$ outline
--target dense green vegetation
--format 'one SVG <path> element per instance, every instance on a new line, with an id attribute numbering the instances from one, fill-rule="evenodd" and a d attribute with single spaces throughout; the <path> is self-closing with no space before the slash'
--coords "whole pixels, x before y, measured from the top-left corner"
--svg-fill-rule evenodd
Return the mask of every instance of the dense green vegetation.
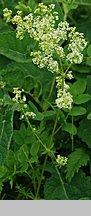
<path id="1" fill-rule="evenodd" d="M 0 3 L 0 200 L 35 200 L 39 199 L 50 200 L 91 200 L 91 0 L 25 0 L 10 0 L 1 0 Z M 68 33 L 68 39 L 64 35 L 61 41 L 63 48 L 59 53 L 52 51 L 51 58 L 48 48 L 50 48 L 50 39 L 54 44 L 52 45 L 58 47 L 57 39 L 49 38 L 51 32 L 52 34 L 56 33 L 51 28 L 47 30 L 47 26 L 43 27 L 44 35 L 40 36 L 42 30 L 39 24 L 39 30 L 35 27 L 37 34 L 32 33 L 30 37 L 26 29 L 31 29 L 30 24 L 26 25 L 27 21 L 22 22 L 23 18 L 30 13 L 34 14 L 35 23 L 37 23 L 36 18 L 38 15 L 41 17 L 45 16 L 45 12 L 41 9 L 34 13 L 35 9 L 39 7 L 40 3 L 44 3 L 49 9 L 49 5 L 56 4 L 53 10 L 58 12 L 58 20 L 57 17 L 53 28 L 57 29 L 58 23 L 65 23 L 66 20 L 72 28 L 76 27 L 76 32 L 80 32 L 77 37 L 73 32 L 71 36 L 72 41 L 74 35 L 74 40 L 71 44 L 70 35 L 72 30 L 68 27 L 63 27 Z M 12 11 L 12 18 L 7 23 L 7 18 L 3 15 L 5 7 Z M 74 58 L 69 56 L 68 50 L 72 49 L 73 42 L 78 52 Z M 17 12 L 22 10 L 22 20 L 18 17 L 19 21 L 13 19 Z M 73 79 L 70 80 L 67 76 L 68 71 L 72 71 Z M 39 56 L 35 57 L 38 50 L 43 54 L 41 61 Z M 53 61 L 57 62 L 61 72 L 54 67 Z M 63 102 L 59 104 L 59 99 L 63 97 L 63 91 L 65 91 L 65 96 Z M 48 36 L 48 44 L 45 45 L 45 41 L 42 36 Z M 71 100 L 64 103 L 67 94 Z M 50 19 L 51 11 L 47 13 Z M 60 97 L 58 93 L 62 87 Z M 84 38 L 82 37 L 80 33 L 84 33 Z M 68 48 L 70 42 L 72 47 Z M 39 36 L 39 41 L 35 38 Z M 43 59 L 47 58 L 47 63 Z M 21 33 L 24 29 L 24 35 Z M 44 46 L 44 52 L 43 49 L 42 42 Z M 55 17 L 55 12 L 52 16 Z M 52 64 L 48 61 L 51 60 Z"/>

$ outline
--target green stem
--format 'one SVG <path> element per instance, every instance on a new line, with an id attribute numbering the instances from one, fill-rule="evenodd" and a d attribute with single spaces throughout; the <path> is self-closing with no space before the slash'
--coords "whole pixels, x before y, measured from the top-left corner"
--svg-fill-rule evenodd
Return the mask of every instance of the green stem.
<path id="1" fill-rule="evenodd" d="M 68 200 L 68 196 L 65 188 L 64 183 L 62 179 L 61 175 L 56 165 L 54 165 L 57 173 L 62 186 L 66 200 Z M 52 153 L 52 157 L 51 158 L 53 162 L 53 157 L 56 162 L 56 158 L 54 154 L 54 153 Z"/>
<path id="2" fill-rule="evenodd" d="M 58 128 L 55 132 L 54 134 L 58 133 L 59 131 L 62 127 L 67 119 L 69 115 L 69 113 L 68 113 L 65 119 L 64 120 L 64 121 Z"/>
<path id="3" fill-rule="evenodd" d="M 54 75 L 52 83 L 48 97 L 48 99 L 50 99 L 52 94 L 55 82 L 55 77 Z"/>
<path id="4" fill-rule="evenodd" d="M 61 175 L 57 167 L 55 167 L 57 173 L 59 177 L 60 181 L 61 182 L 64 193 L 66 200 L 68 200 L 68 198 L 64 184 L 63 180 L 62 179 Z"/>
<path id="5" fill-rule="evenodd" d="M 36 187 L 35 174 L 34 169 L 31 163 L 30 162 L 29 160 L 29 164 L 32 169 L 33 173 L 33 178 L 34 190 L 35 195 L 36 193 Z"/>
<path id="6" fill-rule="evenodd" d="M 39 180 L 38 187 L 35 199 L 38 199 L 40 189 L 41 183 L 44 173 L 47 161 L 48 158 L 48 154 L 46 154 L 44 161 L 43 167 L 42 170 L 41 176 Z M 52 144 L 53 138 L 56 127 L 58 119 L 58 117 L 60 110 L 59 110 L 57 114 L 57 115 L 54 125 L 51 137 L 49 147 L 49 151 L 52 152 L 50 151 Z"/>
<path id="7" fill-rule="evenodd" d="M 65 74 L 67 73 L 72 64 L 69 64 L 68 68 L 66 69 Z"/>
<path id="8" fill-rule="evenodd" d="M 48 155 L 47 153 L 44 160 L 44 162 L 41 174 L 38 184 L 38 186 L 36 194 L 35 200 L 37 200 L 39 195 L 41 183 L 43 178 L 44 173 L 47 161 Z"/>
<path id="9" fill-rule="evenodd" d="M 27 116 L 26 115 L 24 109 L 23 112 L 27 123 L 35 136 L 39 142 L 44 148 L 47 152 L 48 150 L 44 144 L 36 133 L 31 124 Z"/>
<path id="10" fill-rule="evenodd" d="M 68 20 L 67 19 L 68 13 L 67 11 L 64 11 L 64 21 Z"/>
<path id="11" fill-rule="evenodd" d="M 51 150 L 51 146 L 53 141 L 54 134 L 56 129 L 57 124 L 60 111 L 59 109 L 58 111 L 54 125 L 52 132 L 51 138 L 50 141 L 49 147 Z"/>

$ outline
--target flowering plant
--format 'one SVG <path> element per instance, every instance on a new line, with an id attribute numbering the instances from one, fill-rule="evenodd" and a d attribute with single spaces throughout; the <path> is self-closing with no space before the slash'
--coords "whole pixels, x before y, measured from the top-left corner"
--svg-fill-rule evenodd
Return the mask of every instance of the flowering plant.
<path id="1" fill-rule="evenodd" d="M 25 6 L 21 1 L 16 7 L 18 10 L 14 16 L 13 11 L 6 8 L 3 11 L 9 31 L 0 34 L 0 51 L 1 55 L 4 55 L 6 64 L 2 70 L 2 65 L 1 63 L 0 76 L 0 85 L 1 89 L 0 94 L 0 109 L 1 113 L 0 118 L 0 129 L 1 133 L 0 138 L 0 174 L 0 186 L 3 187 L 3 183 L 9 180 L 12 189 L 16 187 L 23 196 L 27 198 L 34 199 L 48 198 L 51 199 L 71 199 L 72 191 L 70 196 L 69 188 L 73 185 L 73 189 L 75 184 L 74 178 L 78 180 L 84 178 L 86 183 L 87 181 L 82 172 L 75 177 L 75 173 L 79 171 L 82 166 L 86 165 L 89 160 L 89 156 L 88 151 L 85 151 L 85 144 L 80 143 L 80 136 L 84 140 L 88 139 L 86 144 L 90 146 L 91 144 L 88 134 L 84 133 L 87 129 L 82 120 L 83 115 L 86 117 L 86 103 L 91 99 L 91 95 L 88 94 L 89 88 L 87 90 L 87 76 L 83 76 L 78 73 L 80 68 L 88 71 L 88 67 L 83 67 L 85 60 L 83 62 L 83 52 L 87 44 L 83 33 L 77 32 L 76 27 L 71 27 L 71 23 L 69 18 L 69 23 L 66 21 L 67 15 L 74 6 L 74 1 L 72 0 L 68 1 L 64 0 L 59 5 L 59 10 L 61 11 L 60 5 L 62 5 L 62 9 L 64 12 L 64 17 L 60 17 L 59 12 L 56 11 L 57 5 L 52 4 L 46 5 L 42 3 L 37 4 L 34 0 L 27 2 Z M 17 183 L 17 176 L 29 180 L 29 190 Z M 83 134 L 79 127 L 80 121 L 81 123 L 80 128 L 83 128 Z M 57 189 L 57 195 L 55 195 L 53 191 Z M 87 118 L 91 118 L 90 112 Z M 3 56 L 0 60 L 3 62 Z M 78 106 L 82 103 L 85 103 L 81 106 Z M 15 186 L 13 186 L 13 182 L 15 182 Z M 68 183 L 72 180 L 74 182 Z M 87 138 L 83 135 L 86 134 Z M 75 188 L 73 192 L 75 194 Z"/>
<path id="2" fill-rule="evenodd" d="M 37 49 L 32 52 L 30 52 L 30 56 L 31 56 L 34 64 L 38 65 L 39 68 L 43 68 L 46 67 L 50 72 L 55 73 L 57 84 L 57 98 L 55 101 L 59 109 L 64 108 L 66 108 L 71 109 L 73 100 L 72 96 L 69 91 L 70 86 L 66 83 L 65 79 L 67 78 L 69 79 L 73 78 L 72 71 L 69 71 L 69 67 L 70 68 L 72 64 L 79 64 L 81 63 L 83 59 L 83 55 L 82 53 L 87 44 L 87 42 L 85 41 L 83 33 L 80 33 L 76 31 L 76 27 L 70 27 L 67 21 L 57 23 L 59 19 L 58 14 L 59 13 L 54 10 L 56 5 L 52 4 L 48 6 L 47 6 L 42 3 L 40 3 L 36 9 L 32 12 L 31 12 L 26 16 L 23 17 L 22 11 L 17 11 L 17 16 L 16 14 L 13 18 L 12 15 L 12 11 L 7 9 L 6 7 L 4 10 L 4 17 L 6 18 L 7 22 L 12 22 L 12 23 L 17 25 L 16 33 L 16 37 L 22 40 L 26 31 L 28 32 L 29 36 L 35 40 L 37 44 Z"/>

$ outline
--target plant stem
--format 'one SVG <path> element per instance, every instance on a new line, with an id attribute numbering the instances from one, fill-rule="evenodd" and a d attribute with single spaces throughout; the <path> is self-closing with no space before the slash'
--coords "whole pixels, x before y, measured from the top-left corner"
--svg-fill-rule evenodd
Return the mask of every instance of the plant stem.
<path id="1" fill-rule="evenodd" d="M 54 165 L 57 173 L 59 177 L 60 181 L 61 182 L 64 193 L 66 200 L 68 200 L 68 196 L 65 188 L 64 183 L 62 179 L 61 175 L 56 165 Z M 54 153 L 52 153 L 52 157 L 51 158 L 53 162 L 53 157 L 56 162 L 56 158 L 54 154 Z"/>
<path id="2" fill-rule="evenodd" d="M 41 183 L 45 169 L 48 157 L 48 154 L 46 154 L 44 161 L 44 162 L 41 175 L 38 183 L 38 187 L 35 199 L 38 199 L 38 197 L 40 189 Z M 57 115 L 54 125 L 51 137 L 49 147 L 49 151 L 50 151 L 53 139 L 54 134 L 56 127 L 58 119 L 58 117 L 60 110 L 59 110 L 57 114 Z"/>
<path id="3" fill-rule="evenodd" d="M 48 154 L 46 154 L 44 161 L 44 162 L 41 174 L 38 184 L 38 186 L 35 199 L 36 201 L 38 198 L 40 189 L 41 183 L 44 173 L 45 169 L 48 156 Z"/>
<path id="4" fill-rule="evenodd" d="M 62 179 L 61 175 L 57 167 L 55 167 L 56 171 L 58 175 L 63 188 L 64 193 L 66 200 L 68 200 L 68 196 L 66 192 L 66 191 L 63 180 Z"/>
<path id="5" fill-rule="evenodd" d="M 55 77 L 54 75 L 52 82 L 50 90 L 48 97 L 49 100 L 52 94 L 55 82 Z"/>
<path id="6" fill-rule="evenodd" d="M 64 120 L 64 121 L 57 129 L 54 134 L 58 133 L 59 131 L 62 127 L 67 119 L 69 115 L 69 113 L 68 113 L 65 119 Z"/>
<path id="7" fill-rule="evenodd" d="M 53 138 L 57 124 L 58 120 L 58 115 L 59 117 L 60 110 L 58 110 L 58 111 L 54 125 L 52 132 L 52 135 L 51 136 L 49 148 L 51 148 L 52 143 L 53 139 Z"/>
<path id="8" fill-rule="evenodd" d="M 44 144 L 36 133 L 36 130 L 35 132 L 28 118 L 25 114 L 24 109 L 23 112 L 27 123 L 35 136 L 39 142 L 44 148 L 47 152 L 48 150 Z"/>
<path id="9" fill-rule="evenodd" d="M 71 66 L 73 64 L 69 64 L 69 65 L 66 70 L 65 73 L 66 74 Z"/>
<path id="10" fill-rule="evenodd" d="M 33 179 L 34 189 L 35 195 L 36 193 L 36 187 L 35 174 L 34 169 L 31 163 L 29 162 L 31 161 L 28 161 L 31 168 L 33 172 Z M 29 174 L 29 176 L 30 176 L 30 175 Z"/>

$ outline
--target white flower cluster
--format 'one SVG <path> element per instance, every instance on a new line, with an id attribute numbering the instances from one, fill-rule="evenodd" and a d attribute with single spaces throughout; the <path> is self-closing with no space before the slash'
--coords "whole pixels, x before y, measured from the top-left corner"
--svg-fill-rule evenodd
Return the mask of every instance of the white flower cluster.
<path id="1" fill-rule="evenodd" d="M 47 67 L 50 71 L 59 73 L 58 72 L 60 71 L 59 65 L 57 60 L 57 56 L 62 59 L 65 58 L 65 61 L 69 61 L 71 64 L 76 63 L 74 64 L 79 64 L 82 62 L 83 56 L 82 52 L 86 46 L 87 44 L 82 33 L 80 33 L 76 32 L 76 28 L 74 27 L 69 27 L 68 21 L 60 22 L 56 28 L 56 20 L 58 20 L 58 12 L 54 11 L 55 5 L 53 4 L 47 6 L 42 3 L 39 3 L 38 6 L 32 14 L 32 12 L 30 13 L 26 16 L 22 18 L 22 11 L 17 11 L 17 16 L 16 14 L 13 18 L 11 15 L 12 15 L 12 11 L 7 9 L 6 7 L 4 10 L 4 17 L 6 18 L 7 22 L 12 22 L 12 23 L 17 25 L 17 31 L 16 35 L 18 39 L 23 39 L 24 35 L 24 33 L 26 30 L 29 34 L 31 38 L 34 38 L 34 40 L 38 41 L 39 50 L 30 53 L 33 59 L 33 62 L 39 66 L 40 68 Z M 68 41 L 68 46 L 67 53 L 66 53 L 61 45 L 65 40 Z"/>
<path id="2" fill-rule="evenodd" d="M 24 119 L 26 117 L 24 116 L 31 117 L 33 120 L 36 116 L 36 114 L 34 112 L 25 112 L 25 116 L 24 114 L 21 115 L 20 120 Z"/>
<path id="3" fill-rule="evenodd" d="M 24 95 L 22 96 L 23 91 L 24 92 L 23 88 L 21 91 L 19 88 L 13 88 L 13 94 L 15 94 L 15 95 L 12 99 L 13 101 L 17 103 L 24 104 L 25 109 L 27 106 L 26 102 L 25 104 L 26 100 L 26 96 Z"/>
<path id="4" fill-rule="evenodd" d="M 57 155 L 56 161 L 58 166 L 60 166 L 61 167 L 66 165 L 67 163 L 68 158 L 63 156 Z"/>
<path id="5" fill-rule="evenodd" d="M 83 55 L 82 53 L 87 44 L 87 42 L 85 41 L 83 33 L 80 33 L 75 31 L 76 29 L 76 27 L 70 27 L 69 30 L 70 28 L 70 33 L 68 35 L 69 39 L 70 39 L 68 47 L 69 52 L 67 56 L 67 59 L 72 63 L 79 64 L 81 63 L 83 59 Z"/>
<path id="6" fill-rule="evenodd" d="M 42 3 L 39 3 L 37 7 L 34 11 L 35 12 L 31 12 L 26 16 L 24 18 L 21 11 L 17 11 L 17 13 L 13 18 L 12 15 L 12 11 L 7 9 L 6 7 L 4 10 L 4 16 L 7 21 L 17 25 L 17 31 L 16 35 L 20 40 L 24 38 L 24 33 L 27 31 L 30 37 L 34 39 L 37 43 L 37 45 L 34 51 L 29 54 L 32 58 L 34 64 L 38 65 L 38 67 L 42 68 L 46 67 L 47 69 L 53 73 L 55 73 L 60 77 L 61 83 L 57 80 L 57 89 L 58 87 L 56 103 L 59 109 L 60 108 L 69 108 L 69 110 L 72 106 L 73 98 L 72 100 L 72 95 L 68 91 L 69 87 L 65 82 L 65 77 L 71 79 L 72 79 L 72 74 L 70 70 L 68 73 L 66 73 L 67 69 L 64 72 L 64 62 L 68 64 L 79 64 L 81 63 L 83 59 L 83 55 L 82 53 L 87 44 L 87 42 L 85 41 L 83 33 L 80 33 L 76 31 L 76 27 L 70 27 L 68 22 L 67 21 L 61 22 L 58 23 L 58 12 L 55 11 L 55 5 L 51 4 L 47 6 Z M 64 73 L 64 79 L 62 76 L 63 71 Z M 66 42 L 66 50 L 65 47 L 65 40 Z"/>
<path id="7" fill-rule="evenodd" d="M 55 101 L 57 105 L 57 106 L 59 109 L 66 108 L 71 109 L 72 108 L 72 104 L 73 100 L 72 95 L 70 93 L 69 91 L 68 93 L 69 87 L 70 89 L 69 84 L 68 86 L 65 82 L 65 79 L 62 79 L 61 76 L 57 76 L 56 78 L 57 86 L 57 90 L 58 88 L 57 93 L 57 99 Z"/>

